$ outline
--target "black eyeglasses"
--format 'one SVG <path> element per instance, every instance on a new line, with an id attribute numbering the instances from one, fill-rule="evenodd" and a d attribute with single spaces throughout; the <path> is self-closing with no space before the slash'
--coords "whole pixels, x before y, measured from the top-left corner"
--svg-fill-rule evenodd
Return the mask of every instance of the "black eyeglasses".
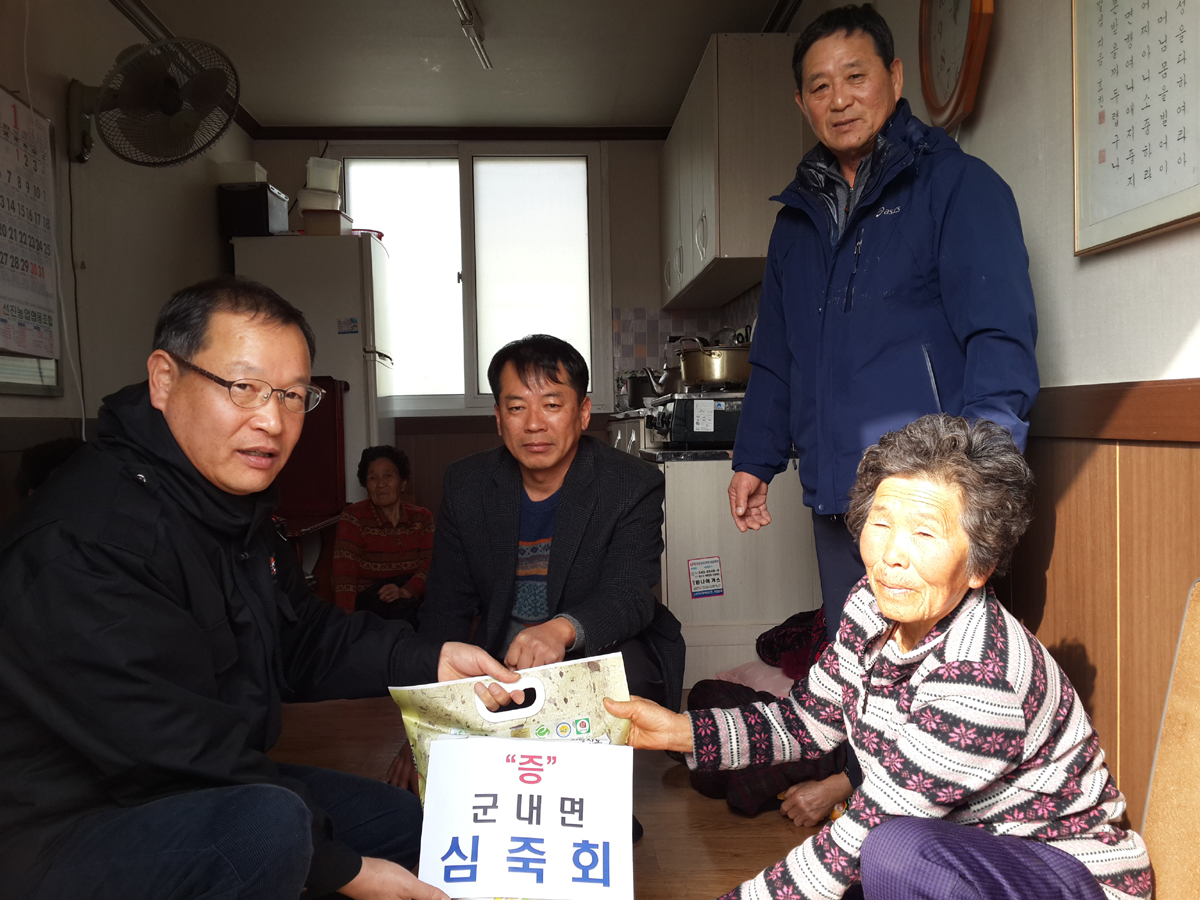
<path id="1" fill-rule="evenodd" d="M 273 394 L 278 394 L 283 407 L 292 412 L 303 414 L 310 411 L 316 407 L 325 393 L 323 389 L 314 385 L 298 384 L 285 389 L 275 388 L 265 381 L 254 379 L 240 379 L 236 381 L 228 381 L 202 368 L 170 351 L 166 351 L 170 356 L 181 364 L 227 389 L 232 402 L 239 407 L 249 409 L 257 408 L 265 405 Z"/>

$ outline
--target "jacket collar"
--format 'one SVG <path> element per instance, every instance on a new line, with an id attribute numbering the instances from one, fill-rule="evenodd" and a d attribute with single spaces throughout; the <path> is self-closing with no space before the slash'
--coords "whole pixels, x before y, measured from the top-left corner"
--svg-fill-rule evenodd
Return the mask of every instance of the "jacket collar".
<path id="1" fill-rule="evenodd" d="M 160 490 L 192 517 L 217 534 L 245 545 L 269 518 L 278 505 L 278 490 L 273 486 L 262 492 L 243 496 L 233 495 L 222 491 L 202 476 L 179 446 L 161 412 L 150 404 L 148 381 L 125 388 L 105 398 L 99 414 L 98 436 L 95 442 L 99 449 L 112 452 L 124 461 L 133 475 L 153 490 Z"/>
<path id="2" fill-rule="evenodd" d="M 582 541 L 597 498 L 595 465 L 596 461 L 594 439 L 585 435 L 580 437 L 580 443 L 564 482 L 556 518 L 547 579 L 547 603 L 552 615 L 558 610 L 567 575 Z"/>
<path id="3" fill-rule="evenodd" d="M 868 185 L 864 191 L 858 209 L 868 208 L 883 187 L 924 154 L 958 147 L 941 129 L 930 128 L 913 115 L 908 100 L 901 98 L 892 114 L 876 136 L 872 155 Z M 833 156 L 823 144 L 819 144 L 807 153 L 797 168 L 796 179 L 782 192 L 770 199 L 806 211 L 819 223 L 818 214 L 829 215 L 827 197 L 836 192 L 829 174 L 829 166 Z"/>

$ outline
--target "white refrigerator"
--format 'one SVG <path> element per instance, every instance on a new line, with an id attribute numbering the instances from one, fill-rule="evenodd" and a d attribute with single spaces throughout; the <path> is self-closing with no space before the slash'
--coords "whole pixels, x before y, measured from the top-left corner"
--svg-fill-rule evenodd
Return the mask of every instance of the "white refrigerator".
<path id="1" fill-rule="evenodd" d="M 282 235 L 267 237 L 234 237 L 236 273 L 266 285 L 302 311 L 315 334 L 317 351 L 313 374 L 332 376 L 350 385 L 344 396 L 345 469 L 347 503 L 365 498 L 367 492 L 357 483 L 357 465 L 363 449 L 381 443 L 377 402 L 380 367 L 390 365 L 391 356 L 379 342 L 389 334 L 386 319 L 386 284 L 388 255 L 381 242 L 371 235 L 329 236 Z M 394 443 L 389 433 L 384 442 Z"/>
<path id="2" fill-rule="evenodd" d="M 729 460 L 674 460 L 658 463 L 665 476 L 662 575 L 662 600 L 680 621 L 687 646 L 684 686 L 689 689 L 700 679 L 715 678 L 718 673 L 757 660 L 756 637 L 796 613 L 818 608 L 822 603 L 810 512 L 803 504 L 801 484 L 791 466 L 771 481 L 768 503 L 773 523 L 758 531 L 739 533 L 730 515 L 727 488 L 731 473 Z"/>

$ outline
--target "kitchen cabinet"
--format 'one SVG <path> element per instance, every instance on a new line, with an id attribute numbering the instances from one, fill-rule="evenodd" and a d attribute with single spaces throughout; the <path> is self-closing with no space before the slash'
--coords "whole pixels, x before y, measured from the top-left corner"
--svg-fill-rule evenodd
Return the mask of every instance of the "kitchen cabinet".
<path id="1" fill-rule="evenodd" d="M 662 306 L 673 309 L 720 306 L 761 280 L 770 234 L 779 205 L 768 200 L 790 182 L 805 149 L 815 142 L 794 102 L 795 86 L 791 70 L 791 55 L 795 34 L 718 34 L 711 37 L 660 156 Z"/>
<path id="2" fill-rule="evenodd" d="M 647 427 L 648 417 L 651 411 L 648 407 L 635 410 L 622 412 L 609 416 L 607 430 L 610 446 L 637 457 L 642 449 L 661 447 L 661 440 L 657 433 Z"/>
<path id="3" fill-rule="evenodd" d="M 687 646 L 684 686 L 690 688 L 697 681 L 756 659 L 756 637 L 797 612 L 819 608 L 821 599 L 810 512 L 802 503 L 802 487 L 791 466 L 772 480 L 767 499 L 773 522 L 759 531 L 739 532 L 730 517 L 727 489 L 731 473 L 728 459 L 667 461 L 659 464 L 666 481 L 664 512 L 661 599 L 681 623 Z M 719 560 L 721 594 L 709 594 L 711 581 L 694 588 L 692 572 L 712 571 L 712 563 L 698 562 L 715 557 Z"/>

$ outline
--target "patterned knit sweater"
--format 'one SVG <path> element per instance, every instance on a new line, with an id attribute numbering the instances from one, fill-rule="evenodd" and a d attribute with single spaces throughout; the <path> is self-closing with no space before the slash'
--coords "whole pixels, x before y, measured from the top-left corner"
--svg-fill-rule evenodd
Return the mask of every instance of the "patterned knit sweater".
<path id="1" fill-rule="evenodd" d="M 864 578 L 849 599 L 836 641 L 786 699 L 733 709 L 690 712 L 695 750 L 688 763 L 699 769 L 733 769 L 819 756 L 851 738 L 865 779 L 852 797 L 846 813 L 793 850 L 785 859 L 725 896 L 737 900 L 776 898 L 838 898 L 859 879 L 860 849 L 870 829 L 896 816 L 940 818 L 1002 834 L 1044 841 L 1076 857 L 1089 869 L 1112 900 L 1151 896 L 1149 857 L 1140 835 L 1115 827 L 1126 806 L 1107 769 L 1096 733 L 1074 689 L 1044 646 L 999 604 L 990 588 L 974 590 L 911 651 L 902 653 Z"/>
<path id="2" fill-rule="evenodd" d="M 416 598 L 423 598 L 432 555 L 434 528 L 433 514 L 425 508 L 402 502 L 400 520 L 396 526 L 368 498 L 349 505 L 343 510 L 337 529 L 332 566 L 332 576 L 336 604 L 349 612 L 354 612 L 356 595 L 380 580 L 410 573 L 412 577 L 403 586 Z"/>

